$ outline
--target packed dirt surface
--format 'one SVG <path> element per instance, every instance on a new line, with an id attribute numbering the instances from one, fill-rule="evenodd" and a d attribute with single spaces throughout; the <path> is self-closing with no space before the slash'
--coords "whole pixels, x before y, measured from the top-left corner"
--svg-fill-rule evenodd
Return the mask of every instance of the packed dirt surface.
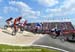
<path id="1" fill-rule="evenodd" d="M 33 43 L 35 41 L 41 37 L 43 36 L 40 34 L 38 34 L 40 35 L 29 32 L 25 31 L 22 33 L 23 32 L 18 32 L 16 35 L 12 36 L 11 32 L 12 34 L 12 30 L 9 28 L 6 30 L 2 29 L 0 32 L 0 44 L 23 44 L 21 45 L 25 44 L 23 45 L 29 45 Z"/>
<path id="2" fill-rule="evenodd" d="M 75 52 L 75 43 L 63 42 L 57 39 L 52 39 L 49 35 L 45 34 L 44 35 L 42 34 L 35 34 L 30 32 L 24 31 L 23 33 L 18 31 L 16 35 L 12 36 L 11 32 L 12 34 L 12 30 L 9 28 L 6 30 L 0 29 L 0 44 L 6 44 L 19 45 L 40 45 L 51 46 L 62 49 L 72 52 Z"/>

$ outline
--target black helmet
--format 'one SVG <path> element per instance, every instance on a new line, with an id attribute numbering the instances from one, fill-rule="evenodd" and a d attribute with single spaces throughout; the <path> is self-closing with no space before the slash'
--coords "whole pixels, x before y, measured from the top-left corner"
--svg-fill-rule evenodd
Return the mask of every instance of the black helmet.
<path id="1" fill-rule="evenodd" d="M 18 19 L 22 19 L 21 15 Z"/>
<path id="2" fill-rule="evenodd" d="M 14 18 L 10 17 L 11 20 Z"/>

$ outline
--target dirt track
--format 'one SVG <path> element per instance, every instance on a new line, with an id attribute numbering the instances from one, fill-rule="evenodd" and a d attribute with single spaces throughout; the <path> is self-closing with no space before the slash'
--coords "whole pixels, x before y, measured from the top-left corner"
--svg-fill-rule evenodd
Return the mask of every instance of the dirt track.
<path id="1" fill-rule="evenodd" d="M 62 49 L 72 52 L 75 52 L 75 43 L 63 42 L 57 39 L 54 39 L 49 36 L 50 35 L 45 35 L 45 36 L 39 39 L 32 44 L 38 45 L 42 45 L 51 46 Z"/>
<path id="2" fill-rule="evenodd" d="M 35 34 L 25 31 L 23 33 L 19 33 L 18 31 L 17 35 L 13 36 L 11 34 L 12 31 L 8 30 L 3 30 L 3 32 L 0 31 L 0 44 L 12 44 L 16 45 L 14 44 L 18 45 L 16 44 L 27 45 L 32 45 L 30 44 L 35 45 L 42 45 L 51 46 L 62 49 L 72 52 L 75 52 L 75 43 L 63 42 L 59 41 L 61 40 L 56 39 L 52 39 L 49 35 L 45 35 L 43 36 L 39 34 Z M 5 33 L 8 32 L 10 33 Z M 5 31 L 5 32 L 4 33 L 4 31 Z M 36 40 L 36 41 L 35 42 L 35 40 Z"/>
<path id="3" fill-rule="evenodd" d="M 25 31 L 22 33 L 18 32 L 20 33 L 18 33 L 14 36 L 11 35 L 11 32 L 13 31 L 9 30 L 1 30 L 4 32 L 0 32 L 0 44 L 5 44 L 3 43 L 12 44 L 22 44 L 26 45 L 33 44 L 31 43 L 35 41 L 35 40 L 40 38 L 41 36 L 39 34 L 39 36 L 36 34 L 35 34 Z"/>

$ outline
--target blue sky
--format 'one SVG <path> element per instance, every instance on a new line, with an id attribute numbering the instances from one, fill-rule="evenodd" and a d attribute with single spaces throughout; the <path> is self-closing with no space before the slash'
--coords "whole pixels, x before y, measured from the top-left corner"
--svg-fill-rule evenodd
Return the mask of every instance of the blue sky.
<path id="1" fill-rule="evenodd" d="M 19 16 L 22 16 L 24 21 L 24 19 L 28 20 L 28 22 L 37 22 L 42 21 L 40 22 L 47 21 L 55 21 L 53 20 L 58 21 L 71 21 L 74 25 L 75 19 L 75 0 L 6 0 L 8 1 L 4 0 L 0 0 L 0 21 L 1 23 L 0 24 L 1 26 L 5 24 L 5 20 L 11 17 L 15 18 Z"/>

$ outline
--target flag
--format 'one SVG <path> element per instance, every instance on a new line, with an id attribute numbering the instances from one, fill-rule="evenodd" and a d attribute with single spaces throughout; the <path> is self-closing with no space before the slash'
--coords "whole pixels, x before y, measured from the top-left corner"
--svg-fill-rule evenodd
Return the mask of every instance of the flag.
<path id="1" fill-rule="evenodd" d="M 38 28 L 42 27 L 42 24 L 41 23 L 37 23 L 34 25 Z"/>

